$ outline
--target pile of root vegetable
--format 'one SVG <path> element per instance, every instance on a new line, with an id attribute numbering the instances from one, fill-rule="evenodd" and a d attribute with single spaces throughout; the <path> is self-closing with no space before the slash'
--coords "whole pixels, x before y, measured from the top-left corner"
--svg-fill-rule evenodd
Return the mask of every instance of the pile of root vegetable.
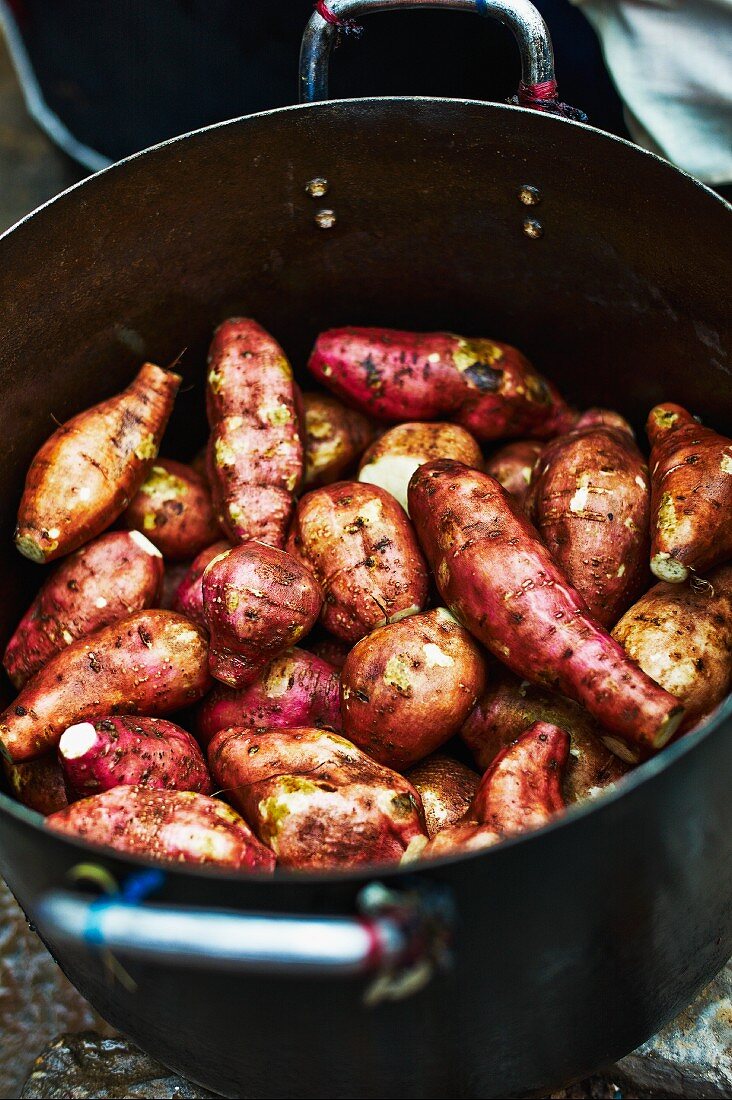
<path id="1" fill-rule="evenodd" d="M 572 804 L 594 796 L 710 715 L 729 692 L 732 674 L 732 443 L 676 404 L 657 405 L 648 415 L 649 465 L 622 415 L 610 409 L 574 410 L 514 347 L 482 339 L 350 327 L 320 334 L 307 366 L 327 391 L 300 394 L 283 349 L 253 320 L 234 318 L 217 328 L 205 376 L 210 443 L 190 465 L 157 456 L 181 377 L 147 362 L 126 390 L 60 426 L 37 453 L 28 473 L 15 536 L 19 551 L 38 564 L 63 559 L 51 570 L 6 648 L 3 666 L 19 695 L 0 717 L 0 736 L 8 781 L 18 800 L 46 816 L 47 827 L 137 855 L 250 870 L 341 868 L 479 849 L 545 824 Z"/>

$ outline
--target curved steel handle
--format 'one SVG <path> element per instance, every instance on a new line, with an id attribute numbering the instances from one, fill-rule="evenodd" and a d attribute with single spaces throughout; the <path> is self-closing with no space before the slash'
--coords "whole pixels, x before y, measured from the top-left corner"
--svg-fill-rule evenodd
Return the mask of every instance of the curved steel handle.
<path id="1" fill-rule="evenodd" d="M 248 913 L 149 902 L 133 903 L 116 895 L 94 898 L 59 889 L 42 896 L 34 916 L 40 931 L 53 943 L 105 949 L 114 955 L 146 962 L 174 962 L 178 967 L 220 969 L 232 972 L 257 972 L 336 976 L 399 974 L 402 982 L 406 972 L 430 970 L 448 943 L 451 908 L 443 892 L 430 887 L 397 893 L 375 882 L 360 892 L 359 901 L 360 916 L 309 916 Z"/>
<path id="2" fill-rule="evenodd" d="M 426 0 L 329 0 L 328 9 L 338 21 L 344 22 L 372 12 L 419 8 L 439 8 L 470 11 L 497 19 L 511 30 L 518 44 L 521 59 L 522 83 L 528 87 L 555 80 L 553 51 L 548 29 L 540 13 L 529 0 Z M 328 99 L 328 66 L 330 54 L 339 33 L 338 24 L 329 22 L 316 12 L 309 20 L 302 41 L 300 57 L 300 102 L 312 102 Z"/>

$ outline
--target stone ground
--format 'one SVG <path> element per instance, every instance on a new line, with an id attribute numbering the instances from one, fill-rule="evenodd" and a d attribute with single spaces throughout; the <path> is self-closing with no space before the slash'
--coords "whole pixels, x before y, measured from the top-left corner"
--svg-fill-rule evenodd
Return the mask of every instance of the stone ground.
<path id="1" fill-rule="evenodd" d="M 175 1076 L 119 1036 L 115 1036 L 66 980 L 27 923 L 7 888 L 0 881 L 0 1097 L 44 1098 L 131 1097 L 194 1099 L 211 1095 Z M 554 1095 L 558 1098 L 593 1098 L 609 1100 L 651 1097 L 732 1097 L 732 964 L 691 1007 L 658 1036 L 610 1070 L 605 1077 L 592 1078 Z M 0 232 L 33 208 L 80 178 L 84 173 L 57 151 L 28 117 L 9 60 L 0 39 Z"/>

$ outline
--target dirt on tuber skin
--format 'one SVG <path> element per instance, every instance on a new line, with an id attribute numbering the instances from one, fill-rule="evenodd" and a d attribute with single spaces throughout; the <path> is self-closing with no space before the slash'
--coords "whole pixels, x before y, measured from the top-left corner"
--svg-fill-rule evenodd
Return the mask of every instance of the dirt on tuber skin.
<path id="1" fill-rule="evenodd" d="M 309 728 L 262 730 L 236 728 L 219 732 L 209 745 L 208 756 L 212 775 L 259 836 L 275 853 L 280 867 L 320 870 L 396 861 L 417 854 L 427 841 L 420 797 L 410 782 L 399 774 L 374 762 L 353 744 L 335 733 Z"/>
<path id="2" fill-rule="evenodd" d="M 305 726 L 341 730 L 340 699 L 340 679 L 338 669 L 314 654 L 298 648 L 292 648 L 275 657 L 254 682 L 240 689 L 217 684 L 200 704 L 197 713 L 197 731 L 200 742 L 206 746 L 219 730 L 233 727 L 270 728 Z"/>
<path id="3" fill-rule="evenodd" d="M 71 725 L 60 738 L 58 755 L 68 791 L 76 798 L 85 797 L 121 785 L 143 786 L 149 789 L 193 791 L 204 794 L 211 794 L 211 782 L 206 763 L 194 738 L 178 725 L 164 719 L 124 716 L 108 716 L 92 722 Z"/>
<path id="4" fill-rule="evenodd" d="M 343 641 L 354 643 L 378 626 L 398 620 L 423 610 L 428 596 L 427 568 L 408 517 L 391 495 L 378 487 L 354 482 L 340 482 L 309 492 L 299 501 L 286 549 L 313 571 L 322 588 L 324 598 L 321 621 L 324 628 Z"/>
<path id="5" fill-rule="evenodd" d="M 440 753 L 436 753 L 422 760 L 405 774 L 421 797 L 428 834 L 431 839 L 441 830 L 458 822 L 466 815 L 480 783 L 480 775 L 455 759 Z"/>
<path id="6" fill-rule="evenodd" d="M 192 559 L 220 536 L 220 528 L 215 516 L 207 481 L 186 464 L 165 458 L 155 462 L 142 485 L 121 518 L 121 523 L 126 529 L 142 531 L 160 551 L 168 562 Z"/>
<path id="7" fill-rule="evenodd" d="M 242 688 L 254 681 L 275 656 L 294 645 L 308 633 L 317 620 L 322 604 L 322 594 L 312 571 L 291 555 L 256 540 L 250 540 L 214 558 L 205 569 L 202 580 L 204 613 L 210 636 L 209 665 L 212 675 L 221 682 L 235 688 Z"/>
<path id="8" fill-rule="evenodd" d="M 678 405 L 667 403 L 652 409 L 647 422 L 647 431 L 651 446 L 650 465 L 652 494 L 651 505 L 651 539 L 650 560 L 651 570 L 658 579 L 672 583 L 682 583 L 692 576 L 701 575 L 732 557 L 732 440 L 698 423 L 688 411 Z"/>
<path id="9" fill-rule="evenodd" d="M 9 642 L 2 662 L 14 687 L 18 690 L 56 654 L 66 649 L 69 644 L 136 611 L 158 606 L 163 576 L 163 560 L 158 550 L 143 535 L 119 531 L 106 533 L 93 540 L 60 563 L 43 584 Z"/>
<path id="10" fill-rule="evenodd" d="M 208 354 L 207 409 L 211 433 L 208 452 L 208 472 L 215 508 L 224 533 L 236 544 L 255 538 L 282 550 L 296 497 L 304 475 L 304 455 L 301 400 L 290 365 L 280 345 L 252 319 L 234 318 L 225 321 L 216 331 Z"/>
<path id="11" fill-rule="evenodd" d="M 569 804 L 594 796 L 627 773 L 629 767 L 606 747 L 600 738 L 601 729 L 587 711 L 571 700 L 521 680 L 497 663 L 488 669 L 488 687 L 463 725 L 460 734 L 481 770 L 488 768 L 500 752 L 523 734 L 526 729 L 538 722 L 547 722 L 562 728 L 570 735 L 571 747 L 563 782 L 563 794 Z"/>
<path id="12" fill-rule="evenodd" d="M 475 439 L 464 429 L 455 424 L 440 422 L 434 423 L 416 422 L 399 424 L 383 433 L 368 449 L 363 456 L 359 468 L 358 481 L 376 485 L 390 493 L 404 509 L 408 511 L 407 491 L 410 478 L 419 465 L 436 458 L 451 458 L 482 469 L 483 461 L 481 451 Z"/>
<path id="13" fill-rule="evenodd" d="M 64 730 L 73 723 L 121 713 L 153 716 L 164 715 L 197 702 L 210 686 L 207 659 L 207 642 L 204 632 L 189 620 L 172 612 L 152 609 L 133 614 L 73 643 L 50 660 L 23 689 L 12 704 L 0 716 L 0 749 L 8 759 L 17 762 L 41 756 L 55 748 Z"/>
<path id="14" fill-rule="evenodd" d="M 693 728 L 719 705 L 732 688 L 732 564 L 726 564 L 708 572 L 706 584 L 697 587 L 659 582 L 630 608 L 613 630 L 613 636 L 643 671 L 683 703 L 686 713 L 679 732 L 684 733 Z"/>
<path id="15" fill-rule="evenodd" d="M 457 733 L 483 691 L 485 684 L 485 663 L 480 648 L 466 629 L 459 624 L 445 608 L 438 608 L 377 629 L 357 643 L 349 655 L 341 672 L 341 708 L 344 734 L 379 763 L 402 771 L 438 748 Z"/>
<path id="16" fill-rule="evenodd" d="M 443 460 L 422 465 L 409 483 L 410 512 L 446 607 L 500 660 L 521 677 L 570 697 L 584 706 L 602 727 L 602 739 L 615 753 L 632 762 L 652 755 L 668 742 L 682 719 L 683 709 L 675 698 L 649 679 L 590 615 L 580 595 L 568 584 L 531 525 L 495 479 L 457 463 Z"/>
<path id="17" fill-rule="evenodd" d="M 230 807 L 212 797 L 187 791 L 153 790 L 144 787 L 122 785 L 76 802 L 45 819 L 49 829 L 123 852 L 148 858 L 179 863 L 205 864 L 243 871 L 271 872 L 276 864 L 272 852 L 256 838 L 244 820 Z"/>
<path id="18" fill-rule="evenodd" d="M 19 551 L 34 562 L 49 562 L 76 549 L 111 525 L 127 506 L 144 480 L 156 456 L 181 380 L 180 376 L 147 362 L 126 390 L 102 403 L 86 410 L 65 423 L 45 442 L 31 463 L 18 513 L 15 542 Z"/>
<path id="19" fill-rule="evenodd" d="M 387 329 L 350 327 L 330 330 L 319 335 L 307 366 L 323 385 L 364 413 L 388 421 L 448 420 L 466 429 L 480 442 L 523 435 L 548 439 L 569 427 L 576 418 L 552 385 L 535 371 L 527 359 L 514 347 L 485 339 L 468 339 L 448 333 L 417 333 Z"/>
<path id="20" fill-rule="evenodd" d="M 543 827 L 565 809 L 562 787 L 562 776 L 569 755 L 570 739 L 566 731 L 550 723 L 536 722 L 515 741 L 500 752 L 483 776 L 467 813 L 462 821 L 439 832 L 424 849 L 423 856 L 429 858 L 492 846 L 504 838 Z"/>
<path id="21" fill-rule="evenodd" d="M 305 393 L 302 398 L 304 415 L 305 445 L 305 466 L 304 485 L 308 488 L 329 484 L 339 480 L 349 473 L 356 464 L 365 448 L 370 444 L 375 434 L 375 428 L 368 418 L 344 405 L 334 397 L 319 393 Z"/>
<path id="22" fill-rule="evenodd" d="M 609 630 L 648 585 L 650 480 L 647 466 L 628 426 L 618 427 L 594 409 L 586 419 L 583 415 L 572 430 L 547 444 L 536 465 L 526 503 L 526 511 L 562 573 L 583 598 L 592 616 Z"/>

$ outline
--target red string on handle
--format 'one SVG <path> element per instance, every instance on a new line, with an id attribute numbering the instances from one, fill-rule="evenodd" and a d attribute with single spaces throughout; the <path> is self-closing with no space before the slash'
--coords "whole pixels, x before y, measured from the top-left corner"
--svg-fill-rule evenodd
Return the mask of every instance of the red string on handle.
<path id="1" fill-rule="evenodd" d="M 317 0 L 314 4 L 315 11 L 328 23 L 336 27 L 339 33 L 342 32 L 347 35 L 359 36 L 364 28 L 354 20 L 343 20 L 335 13 L 330 10 L 325 0 Z"/>
<path id="2" fill-rule="evenodd" d="M 587 122 L 587 115 L 581 110 L 559 101 L 557 83 L 553 79 L 528 85 L 521 81 L 518 90 L 518 94 L 508 102 L 542 112 L 558 115 L 576 121 Z"/>

